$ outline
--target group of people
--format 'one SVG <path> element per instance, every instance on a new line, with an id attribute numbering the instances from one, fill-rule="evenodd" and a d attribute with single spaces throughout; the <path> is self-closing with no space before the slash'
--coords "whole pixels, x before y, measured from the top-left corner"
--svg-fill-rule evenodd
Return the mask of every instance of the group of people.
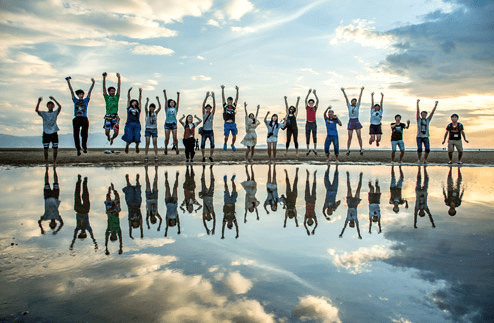
<path id="1" fill-rule="evenodd" d="M 135 177 L 135 184 L 131 183 L 129 175 L 125 176 L 125 185 L 122 190 L 128 210 L 128 236 L 134 240 L 133 231 L 137 230 L 139 237 L 144 238 L 144 225 L 150 230 L 154 225 L 159 232 L 164 221 L 165 228 L 164 236 L 168 236 L 169 229 L 177 229 L 177 234 L 181 234 L 180 209 L 184 215 L 202 212 L 202 223 L 208 235 L 214 235 L 216 228 L 216 217 L 214 201 L 215 185 L 215 178 L 212 164 L 207 172 L 203 164 L 199 187 L 200 191 L 196 196 L 197 188 L 193 166 L 187 164 L 183 186 L 183 202 L 179 203 L 178 189 L 179 185 L 179 172 L 177 171 L 171 188 L 168 174 L 165 170 L 165 196 L 166 214 L 162 217 L 159 210 L 158 166 L 155 167 L 153 180 L 151 182 L 147 164 L 145 170 L 145 216 L 141 211 L 143 199 L 139 173 Z M 247 223 L 249 214 L 255 213 L 255 221 L 260 220 L 258 208 L 262 205 L 266 214 L 277 213 L 281 207 L 284 214 L 283 227 L 286 228 L 288 220 L 299 228 L 298 186 L 299 172 L 298 166 L 291 181 L 288 171 L 284 169 L 285 185 L 285 194 L 279 194 L 276 166 L 269 164 L 266 185 L 266 199 L 263 203 L 257 199 L 258 187 L 252 165 L 245 165 L 245 180 L 240 184 L 245 191 L 243 223 Z M 339 180 L 338 164 L 330 177 L 332 168 L 329 164 L 324 174 L 325 196 L 321 211 L 316 211 L 317 187 L 317 169 L 312 174 L 307 168 L 305 182 L 303 226 L 307 235 L 314 235 L 318 224 L 318 214 L 322 214 L 327 221 L 331 221 L 343 201 L 338 200 Z M 88 178 L 77 175 L 74 197 L 75 226 L 70 249 L 74 248 L 76 241 L 83 240 L 89 236 L 97 250 L 98 246 L 90 221 L 89 213 L 91 205 L 89 197 Z M 60 188 L 56 168 L 53 166 L 53 182 L 50 186 L 49 169 L 46 166 L 44 190 L 44 213 L 38 222 L 42 234 L 46 233 L 43 223 L 47 221 L 53 234 L 57 234 L 64 225 L 59 209 L 60 203 Z M 109 255 L 109 241 L 119 241 L 119 253 L 122 253 L 122 230 L 120 222 L 121 202 L 118 190 L 111 184 L 108 188 L 104 202 L 104 207 L 107 217 L 107 227 L 105 231 L 105 252 Z M 224 239 L 226 229 L 235 231 L 235 238 L 239 238 L 239 224 L 237 220 L 236 206 L 238 195 L 235 174 L 229 178 L 225 175 L 223 179 L 223 218 L 221 222 L 221 238 Z M 341 238 L 347 228 L 355 228 L 358 236 L 361 240 L 358 211 L 358 207 L 362 200 L 361 195 L 364 174 L 360 173 L 357 187 L 353 191 L 349 172 L 346 172 L 346 195 L 347 215 L 339 237 Z M 428 203 L 429 178 L 426 166 L 419 166 L 416 179 L 414 216 L 413 225 L 417 229 L 419 220 L 427 215 L 434 229 L 435 225 Z M 457 178 L 455 183 L 452 167 L 447 175 L 447 185 L 443 188 L 444 202 L 448 209 L 447 213 L 451 216 L 455 216 L 464 194 L 461 171 L 457 167 Z M 381 188 L 378 179 L 368 182 L 368 214 L 369 224 L 368 231 L 371 235 L 373 225 L 377 227 L 378 233 L 382 233 L 381 220 Z M 408 201 L 403 195 L 404 174 L 400 165 L 397 173 L 392 165 L 389 192 L 389 205 L 395 213 L 400 212 L 400 207 L 408 208 Z M 209 172 L 209 183 L 205 180 Z"/>
<path id="2" fill-rule="evenodd" d="M 213 162 L 215 145 L 213 125 L 216 109 L 215 92 L 207 92 L 202 107 L 202 119 L 195 115 L 184 115 L 178 120 L 180 95 L 178 91 L 176 100 L 168 99 L 166 90 L 163 90 L 165 115 L 165 146 L 164 153 L 168 155 L 168 146 L 171 133 L 176 154 L 179 154 L 177 129 L 179 123 L 183 129 L 183 142 L 187 162 L 194 161 L 196 142 L 196 130 L 201 136 L 202 163 L 206 161 L 206 141 L 209 140 L 209 161 Z M 286 130 L 286 153 L 289 149 L 292 139 L 298 156 L 298 128 L 297 119 L 300 97 L 298 97 L 295 106 L 289 104 L 285 95 L 285 116 L 281 118 L 267 110 L 264 120 L 267 130 L 266 142 L 269 161 L 276 161 L 279 130 Z M 77 154 L 86 153 L 89 123 L 87 115 L 88 106 L 95 81 L 94 79 L 86 97 L 84 91 L 80 89 L 74 92 L 71 83 L 71 77 L 66 78 L 74 104 L 73 133 Z M 121 83 L 120 73 L 116 73 L 118 81 L 117 88 L 111 86 L 107 88 L 106 83 L 107 73 L 103 73 L 103 94 L 106 105 L 103 128 L 111 146 L 119 133 L 120 118 L 118 112 Z M 131 144 L 135 144 L 135 152 L 140 153 L 141 132 L 142 88 L 140 88 L 138 99 L 131 99 L 132 86 L 128 91 L 127 100 L 127 117 L 122 138 L 126 143 L 125 150 L 128 154 Z M 43 119 L 43 140 L 45 160 L 48 164 L 48 147 L 52 143 L 54 164 L 56 162 L 58 143 L 58 133 L 57 119 L 62 107 L 55 98 L 51 97 L 47 105 L 48 111 L 38 111 L 42 98 L 38 99 L 36 111 Z M 230 147 L 234 153 L 237 149 L 235 145 L 238 132 L 236 120 L 239 87 L 235 86 L 236 96 L 225 98 L 225 86 L 222 85 L 222 114 L 224 122 L 224 139 L 223 150 L 227 151 L 231 135 Z M 145 117 L 145 162 L 148 162 L 148 154 L 152 138 L 155 162 L 158 162 L 158 115 L 163 107 L 158 96 L 155 103 L 151 103 L 147 96 L 144 107 Z M 319 100 L 315 89 L 309 89 L 305 101 L 306 118 L 305 129 L 307 156 L 312 152 L 317 156 L 317 114 Z M 341 88 L 348 108 L 348 135 L 346 156 L 350 155 L 350 148 L 354 132 L 356 133 L 361 155 L 363 155 L 363 148 L 361 130 L 363 126 L 359 120 L 359 111 L 364 87 L 362 87 L 358 98 L 349 100 L 344 88 Z M 419 100 L 417 100 L 417 152 L 420 163 L 424 146 L 424 160 L 426 164 L 430 150 L 429 129 L 431 120 L 437 107 L 438 100 L 430 114 L 419 109 Z M 330 105 L 324 112 L 323 116 L 327 132 L 324 148 L 328 161 L 330 161 L 330 147 L 333 146 L 335 158 L 338 162 L 339 148 L 338 126 L 342 126 L 342 122 Z M 443 142 L 448 138 L 449 163 L 451 163 L 455 147 L 458 152 L 458 163 L 462 164 L 462 139 L 467 142 L 463 125 L 458 121 L 458 114 L 451 114 L 451 122 L 447 127 Z M 260 104 L 254 114 L 247 111 L 247 103 L 244 103 L 245 119 L 245 135 L 241 142 L 246 148 L 246 161 L 252 161 L 257 143 L 256 129 L 260 124 L 258 118 Z M 371 97 L 369 136 L 369 145 L 375 143 L 379 148 L 383 132 L 382 126 L 384 93 L 381 93 L 380 103 L 374 103 L 374 92 Z M 392 159 L 394 163 L 397 147 L 400 151 L 399 162 L 403 159 L 405 148 L 402 132 L 410 127 L 410 120 L 406 124 L 401 121 L 401 115 L 397 114 L 391 126 Z M 310 150 L 311 135 L 313 146 Z M 210 97 L 213 104 L 207 103 Z M 54 110 L 56 104 L 58 109 Z"/>

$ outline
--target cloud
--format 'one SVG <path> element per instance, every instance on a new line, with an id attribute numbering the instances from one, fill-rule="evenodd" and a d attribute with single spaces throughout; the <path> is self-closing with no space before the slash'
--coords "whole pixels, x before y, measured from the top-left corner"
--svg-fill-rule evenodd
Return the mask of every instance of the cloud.
<path id="1" fill-rule="evenodd" d="M 256 261 L 252 259 L 246 259 L 241 261 L 235 260 L 237 261 L 232 261 L 230 265 L 233 266 L 246 266 L 251 265 L 255 263 L 256 263 Z"/>
<path id="2" fill-rule="evenodd" d="M 204 60 L 206 59 L 202 56 L 199 55 L 195 57 L 199 60 Z"/>
<path id="3" fill-rule="evenodd" d="M 209 19 L 207 22 L 207 26 L 208 25 L 219 27 L 220 26 L 219 22 L 213 19 Z"/>
<path id="4" fill-rule="evenodd" d="M 132 53 L 140 55 L 171 55 L 175 52 L 172 50 L 161 46 L 153 45 L 141 45 L 137 46 L 132 49 Z"/>
<path id="5" fill-rule="evenodd" d="M 340 267 L 344 268 L 348 270 L 353 274 L 360 273 L 365 271 L 365 266 L 371 262 L 377 260 L 382 260 L 390 258 L 393 256 L 395 256 L 397 251 L 390 249 L 389 246 L 376 245 L 371 247 L 362 247 L 357 250 L 353 252 L 344 252 L 338 253 L 333 249 L 328 249 L 328 253 L 333 257 L 333 263 L 336 267 Z"/>
<path id="6" fill-rule="evenodd" d="M 338 315 L 339 309 L 334 306 L 329 298 L 323 297 L 318 297 L 310 295 L 299 298 L 299 303 L 292 313 L 302 321 L 312 321 L 326 323 L 341 322 Z"/>
<path id="7" fill-rule="evenodd" d="M 194 80 L 208 81 L 212 79 L 213 78 L 206 76 L 202 75 L 198 75 L 196 76 L 192 76 L 191 79 Z"/>
<path id="8" fill-rule="evenodd" d="M 252 282 L 248 279 L 244 277 L 238 272 L 233 272 L 228 274 L 224 281 L 224 284 L 235 294 L 244 294 L 248 292 L 252 287 L 253 286 Z"/>
<path id="9" fill-rule="evenodd" d="M 334 35 L 330 42 L 331 45 L 337 45 L 351 41 L 358 43 L 365 47 L 388 48 L 393 44 L 393 36 L 389 34 L 384 34 L 375 32 L 374 21 L 368 21 L 364 19 L 356 19 L 351 22 L 353 23 L 346 26 L 340 26 L 336 28 Z"/>
<path id="10" fill-rule="evenodd" d="M 224 10 L 229 19 L 234 20 L 240 20 L 242 16 L 254 10 L 254 6 L 250 1 L 246 0 L 232 0 L 225 6 Z"/>
<path id="11" fill-rule="evenodd" d="M 314 69 L 308 68 L 303 68 L 301 69 L 300 70 L 300 71 L 307 72 L 311 73 L 315 75 L 319 75 L 320 73 L 313 70 Z"/>
<path id="12" fill-rule="evenodd" d="M 450 12 L 437 11 L 423 17 L 424 22 L 389 30 L 386 34 L 393 35 L 395 52 L 388 55 L 382 63 L 382 67 L 388 72 L 408 78 L 408 82 L 392 83 L 391 88 L 404 89 L 417 96 L 436 98 L 461 96 L 471 94 L 494 94 L 494 30 L 492 26 L 492 18 L 494 14 L 494 3 L 490 1 L 449 0 L 448 3 L 453 3 L 456 9 Z"/>

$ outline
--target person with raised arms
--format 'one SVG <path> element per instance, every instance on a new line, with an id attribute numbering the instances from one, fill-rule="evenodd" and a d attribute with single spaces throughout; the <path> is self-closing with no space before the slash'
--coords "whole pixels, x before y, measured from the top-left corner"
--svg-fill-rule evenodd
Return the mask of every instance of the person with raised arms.
<path id="1" fill-rule="evenodd" d="M 106 83 L 107 73 L 105 72 L 102 74 L 103 78 L 103 93 L 105 101 L 106 107 L 106 113 L 104 119 L 105 120 L 103 128 L 105 129 L 105 133 L 111 146 L 114 140 L 118 135 L 119 131 L 119 123 L 120 119 L 118 115 L 118 104 L 120 96 L 121 80 L 120 74 L 116 73 L 118 81 L 118 88 L 117 90 L 113 87 L 106 88 Z M 113 136 L 110 137 L 111 130 L 113 130 Z"/>
<path id="2" fill-rule="evenodd" d="M 297 101 L 295 106 L 288 107 L 287 96 L 284 97 L 285 102 L 286 112 L 285 122 L 286 136 L 286 150 L 285 154 L 287 154 L 290 144 L 292 135 L 297 157 L 298 155 L 298 131 L 297 120 L 298 108 L 300 97 L 297 97 Z"/>
<path id="3" fill-rule="evenodd" d="M 165 132 L 165 145 L 164 152 L 166 156 L 168 152 L 168 145 L 170 137 L 170 132 L 172 132 L 173 138 L 173 146 L 175 147 L 175 151 L 178 156 L 179 153 L 177 131 L 177 117 L 179 106 L 180 92 L 177 92 L 177 100 L 169 99 L 167 97 L 166 89 L 163 90 L 165 101 L 165 108 L 166 118 L 164 126 Z"/>
<path id="4" fill-rule="evenodd" d="M 222 94 L 223 113 L 224 125 L 224 137 L 225 135 L 223 149 L 225 152 L 227 149 L 228 138 L 230 133 L 232 134 L 232 142 L 231 146 L 233 151 L 236 151 L 235 143 L 236 139 L 236 136 L 238 132 L 237 126 L 235 120 L 236 109 L 238 100 L 239 92 L 239 87 L 235 85 L 236 93 L 235 102 L 232 97 L 228 97 L 225 102 L 225 94 L 224 92 L 225 86 L 221 84 Z"/>
<path id="5" fill-rule="evenodd" d="M 371 146 L 373 142 L 376 141 L 376 146 L 379 147 L 382 135 L 382 126 L 381 122 L 383 113 L 383 103 L 384 95 L 385 94 L 381 93 L 381 100 L 380 104 L 374 104 L 374 92 L 372 92 L 371 95 L 370 121 L 369 133 L 370 135 L 369 143 Z"/>
<path id="6" fill-rule="evenodd" d="M 345 88 L 341 88 L 345 98 L 349 114 L 348 131 L 347 150 L 346 155 L 349 156 L 350 152 L 350 147 L 353 135 L 353 131 L 356 132 L 360 148 L 360 155 L 363 156 L 363 151 L 361 133 L 362 124 L 359 121 L 359 111 L 361 100 L 362 95 L 364 88 L 362 86 L 358 100 L 354 97 L 350 102 L 345 91 Z"/>
<path id="7" fill-rule="evenodd" d="M 142 88 L 139 89 L 139 100 L 131 99 L 131 93 L 132 87 L 128 90 L 127 113 L 127 118 L 124 130 L 124 134 L 121 139 L 126 142 L 125 153 L 129 153 L 129 148 L 131 143 L 136 143 L 136 153 L 140 152 L 139 148 L 141 133 L 141 126 L 140 122 L 142 95 Z"/>
<path id="8" fill-rule="evenodd" d="M 158 105 L 158 109 L 156 109 L 156 105 L 153 103 L 150 104 L 148 110 L 149 98 L 146 98 L 145 111 L 146 118 L 145 125 L 145 137 L 146 141 L 145 152 L 145 162 L 149 161 L 148 160 L 148 152 L 150 144 L 151 136 L 153 140 L 153 145 L 155 156 L 155 163 L 158 162 L 158 152 L 157 137 L 158 137 L 157 118 L 158 114 L 161 110 L 161 105 L 158 95 L 156 98 Z"/>
<path id="9" fill-rule="evenodd" d="M 330 160 L 330 146 L 332 142 L 334 150 L 336 160 L 338 163 L 339 149 L 339 140 L 338 136 L 337 125 L 342 126 L 342 122 L 334 113 L 331 106 L 329 106 L 324 113 L 324 118 L 327 130 L 327 134 L 324 147 L 328 163 Z"/>
<path id="10" fill-rule="evenodd" d="M 416 140 L 418 149 L 417 150 L 418 158 L 418 162 L 421 163 L 422 148 L 422 144 L 425 149 L 424 159 L 424 163 L 427 163 L 427 159 L 430 151 L 429 128 L 430 123 L 438 104 L 438 101 L 435 102 L 435 105 L 431 112 L 429 116 L 427 116 L 427 111 L 420 112 L 419 104 L 420 100 L 419 98 L 417 101 L 416 119 L 417 121 L 417 136 Z"/>
<path id="11" fill-rule="evenodd" d="M 256 129 L 260 123 L 258 119 L 257 119 L 260 107 L 260 105 L 257 106 L 256 114 L 250 113 L 247 112 L 247 104 L 248 103 L 244 102 L 245 118 L 246 133 L 244 137 L 241 142 L 241 143 L 247 147 L 246 154 L 246 161 L 252 162 L 253 158 L 255 145 L 257 144 L 257 138 Z M 249 153 L 252 154 L 249 159 Z"/>
<path id="12" fill-rule="evenodd" d="M 306 110 L 306 124 L 305 128 L 306 138 L 307 151 L 306 155 L 308 156 L 311 150 L 309 149 L 310 141 L 310 136 L 312 132 L 313 144 L 313 152 L 317 157 L 316 145 L 317 147 L 317 127 L 316 114 L 319 102 L 315 89 L 309 89 L 308 93 L 305 100 Z M 308 98 L 312 92 L 317 100 L 315 101 Z"/>
<path id="13" fill-rule="evenodd" d="M 208 91 L 205 98 L 202 106 L 203 122 L 203 126 L 199 128 L 199 134 L 201 134 L 201 142 L 200 146 L 202 154 L 202 160 L 203 164 L 206 160 L 205 155 L 205 148 L 206 140 L 209 139 L 210 145 L 210 154 L 209 158 L 210 162 L 213 162 L 213 155 L 215 146 L 213 126 L 214 117 L 216 108 L 215 97 L 214 92 L 210 92 Z M 212 96 L 213 105 L 207 104 L 208 97 Z"/>
<path id="14" fill-rule="evenodd" d="M 53 155 L 53 164 L 56 165 L 56 161 L 57 157 L 59 140 L 58 135 L 59 129 L 57 125 L 57 118 L 61 111 L 62 107 L 58 101 L 52 96 L 50 96 L 51 101 L 47 102 L 47 107 L 48 111 L 39 111 L 39 106 L 42 101 L 42 97 L 39 97 L 35 110 L 36 113 L 42 118 L 43 122 L 43 130 L 42 139 L 44 150 L 44 156 L 46 165 L 48 165 L 48 152 L 50 143 L 52 143 Z M 57 104 L 58 108 L 56 111 L 54 111 L 55 103 Z"/>

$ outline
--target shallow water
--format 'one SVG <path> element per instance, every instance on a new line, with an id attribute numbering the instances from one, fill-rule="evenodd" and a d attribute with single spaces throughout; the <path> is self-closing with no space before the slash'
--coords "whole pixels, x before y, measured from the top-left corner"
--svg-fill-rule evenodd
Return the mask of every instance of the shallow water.
<path id="1" fill-rule="evenodd" d="M 48 221 L 37 222 L 45 211 L 44 193 L 45 168 L 28 168 L 2 169 L 0 176 L 5 191 L 0 197 L 1 296 L 0 321 L 65 322 L 83 321 L 98 322 L 116 321 L 277 322 L 317 321 L 326 322 L 481 322 L 492 321 L 494 310 L 493 230 L 494 172 L 488 167 L 467 168 L 427 167 L 427 177 L 423 167 L 403 166 L 402 189 L 389 187 L 400 184 L 400 169 L 395 165 L 393 181 L 391 166 L 361 166 L 341 165 L 335 178 L 335 166 L 331 166 L 327 179 L 339 185 L 327 191 L 325 183 L 326 166 L 308 165 L 279 165 L 274 169 L 262 164 L 247 168 L 250 177 L 254 171 L 254 181 L 247 182 L 246 168 L 242 165 L 205 167 L 204 180 L 208 188 L 213 174 L 215 180 L 212 201 L 216 219 L 203 219 L 204 202 L 201 185 L 202 166 L 195 165 L 194 176 L 183 166 L 157 168 L 158 212 L 163 220 L 158 232 L 159 218 L 146 224 L 146 172 L 143 167 L 107 168 L 58 167 L 57 172 L 59 187 L 59 212 L 63 225 L 57 220 L 55 229 L 51 229 Z M 74 194 L 78 185 L 78 174 L 87 178 L 90 207 L 86 221 L 83 206 L 76 217 Z M 167 218 L 165 171 L 172 197 L 177 172 L 178 226 L 173 216 Z M 111 182 L 119 195 L 121 211 L 107 214 L 104 203 Z M 334 198 L 339 205 L 330 216 L 323 214 L 325 200 Z M 123 188 L 127 186 L 126 173 L 132 188 L 126 189 L 136 228 L 129 230 L 129 208 Z M 297 196 L 287 194 L 286 173 L 292 187 L 298 170 Z M 129 192 L 135 192 L 138 173 L 142 200 L 130 201 Z M 414 217 L 417 201 L 431 213 Z M 358 221 L 353 228 L 347 215 L 356 211 L 347 204 L 356 207 Z M 380 209 L 381 216 L 369 225 L 369 211 Z M 449 216 L 446 201 L 458 204 L 455 216 Z M 371 187 L 375 190 L 377 180 L 382 196 L 371 195 L 371 209 L 368 197 Z M 155 179 L 155 167 L 148 169 L 150 191 Z M 239 197 L 225 196 L 224 174 L 229 194 L 234 186 Z M 88 229 L 88 223 L 92 230 L 85 239 L 78 238 L 82 227 Z M 284 216 L 294 202 L 297 216 Z M 52 189 L 54 173 L 51 167 L 47 174 Z M 391 190 L 398 203 L 398 211 L 390 201 Z M 361 173 L 360 203 L 356 198 Z M 349 177 L 352 200 L 347 200 Z M 186 195 L 190 201 L 180 208 Z M 139 218 L 137 209 L 142 213 L 142 226 Z"/>

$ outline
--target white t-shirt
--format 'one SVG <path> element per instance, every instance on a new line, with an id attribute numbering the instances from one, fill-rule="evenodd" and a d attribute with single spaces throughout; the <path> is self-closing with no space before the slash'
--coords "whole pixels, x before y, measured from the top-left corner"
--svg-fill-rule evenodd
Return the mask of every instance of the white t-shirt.
<path id="1" fill-rule="evenodd" d="M 360 103 L 357 103 L 355 107 L 353 107 L 349 102 L 347 105 L 349 113 L 349 118 L 352 119 L 358 119 L 359 117 L 359 111 Z"/>
<path id="2" fill-rule="evenodd" d="M 373 125 L 380 125 L 381 123 L 383 111 L 384 110 L 380 109 L 377 111 L 374 110 L 374 108 L 371 108 L 371 111 L 370 116 L 371 114 L 370 120 L 370 124 Z"/>
<path id="3" fill-rule="evenodd" d="M 45 111 L 39 111 L 38 114 L 42 117 L 43 123 L 43 132 L 47 134 L 51 134 L 55 133 L 59 131 L 59 129 L 56 122 L 57 120 L 58 114 L 58 110 L 54 110 L 53 112 Z"/>

